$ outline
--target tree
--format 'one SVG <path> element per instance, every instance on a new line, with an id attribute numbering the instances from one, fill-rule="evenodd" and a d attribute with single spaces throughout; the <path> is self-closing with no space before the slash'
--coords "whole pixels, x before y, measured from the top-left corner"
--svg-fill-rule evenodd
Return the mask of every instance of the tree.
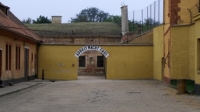
<path id="1" fill-rule="evenodd" d="M 105 21 L 106 22 L 113 22 L 119 25 L 120 27 L 121 25 L 121 16 L 116 15 L 112 15 L 108 17 Z"/>
<path id="2" fill-rule="evenodd" d="M 112 16 L 108 16 L 110 17 L 106 19 L 105 22 L 113 22 L 117 24 L 121 27 L 121 16 L 115 15 L 110 15 Z M 140 22 L 128 20 L 129 30 L 131 33 L 133 31 L 138 27 L 139 23 Z"/>
<path id="3" fill-rule="evenodd" d="M 99 8 L 92 7 L 91 8 L 83 9 L 78 15 L 77 13 L 75 18 L 71 18 L 71 22 L 103 22 L 109 17 L 109 13 L 107 13 L 98 9 Z"/>
<path id="4" fill-rule="evenodd" d="M 51 23 L 51 20 L 47 18 L 49 17 L 41 16 L 41 15 L 35 20 L 33 20 L 33 24 L 37 24 L 46 23 Z"/>
<path id="5" fill-rule="evenodd" d="M 28 24 L 32 24 L 32 20 L 29 16 L 29 18 L 25 19 L 22 20 L 22 23 Z"/>

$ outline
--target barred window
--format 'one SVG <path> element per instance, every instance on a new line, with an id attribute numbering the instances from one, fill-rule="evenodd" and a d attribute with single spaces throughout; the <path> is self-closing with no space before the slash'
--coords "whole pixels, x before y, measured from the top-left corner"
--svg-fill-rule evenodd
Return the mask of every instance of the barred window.
<path id="1" fill-rule="evenodd" d="M 85 67 L 85 56 L 79 56 L 79 67 Z"/>
<path id="2" fill-rule="evenodd" d="M 33 58 L 33 51 L 31 54 L 31 60 L 32 64 L 34 59 Z"/>
<path id="3" fill-rule="evenodd" d="M 11 44 L 7 43 L 6 46 L 6 70 L 11 70 Z"/>

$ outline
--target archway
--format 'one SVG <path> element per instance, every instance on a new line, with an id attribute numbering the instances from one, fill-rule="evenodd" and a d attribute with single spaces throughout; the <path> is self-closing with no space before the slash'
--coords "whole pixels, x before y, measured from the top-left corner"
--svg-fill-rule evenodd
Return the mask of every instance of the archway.
<path id="1" fill-rule="evenodd" d="M 102 48 L 98 46 L 85 46 L 81 48 L 75 53 L 75 57 L 79 58 L 78 59 L 78 64 L 79 62 L 78 67 L 79 65 L 78 70 L 78 76 L 98 76 L 106 78 L 106 59 L 107 59 L 109 55 L 107 51 Z"/>

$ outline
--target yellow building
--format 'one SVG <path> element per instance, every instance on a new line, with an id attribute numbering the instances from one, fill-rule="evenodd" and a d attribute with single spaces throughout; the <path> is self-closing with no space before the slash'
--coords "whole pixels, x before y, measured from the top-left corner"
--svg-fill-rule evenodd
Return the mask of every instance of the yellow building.
<path id="1" fill-rule="evenodd" d="M 3 85 L 7 85 L 24 81 L 28 81 L 29 80 L 34 79 L 37 72 L 37 44 L 40 40 L 41 39 L 32 32 L 25 26 L 10 12 L 9 7 L 6 6 L 0 3 L 0 53 L 0 86 L 3 87 L 5 86 Z"/>
<path id="2" fill-rule="evenodd" d="M 36 29 L 44 42 L 39 48 L 35 45 L 41 40 L 28 30 L 20 30 L 27 27 L 15 23 L 6 25 L 0 27 L 0 54 L 0 74 L 2 82 L 9 82 L 14 79 L 17 81 L 20 80 L 26 80 L 38 73 L 38 77 L 50 80 L 77 80 L 79 74 L 92 73 L 105 74 L 105 79 L 116 80 L 123 79 L 127 80 L 134 79 L 153 79 L 162 80 L 167 83 L 171 83 L 174 81 L 178 81 L 178 93 L 183 93 L 187 90 L 189 92 L 195 92 L 196 94 L 200 94 L 200 46 L 200 35 L 199 31 L 200 27 L 199 0 L 164 0 L 163 6 L 163 15 L 164 23 L 151 31 L 137 35 L 135 38 L 132 33 L 126 33 L 121 37 L 120 32 L 120 28 L 113 23 L 86 23 L 60 24 L 60 19 L 56 16 L 56 24 L 27 25 L 32 29 Z M 10 21 L 5 12 L 0 11 L 6 17 L 0 20 L 1 23 L 6 23 L 2 21 Z M 85 31 L 78 29 L 82 24 L 82 26 Z M 20 27 L 20 29 L 14 29 L 8 27 Z M 38 70 L 36 59 L 38 54 Z M 1 7 L 8 9 L 8 7 L 1 5 Z M 94 26 L 89 30 L 89 25 Z M 88 29 L 85 30 L 86 25 Z M 69 29 L 73 27 L 76 29 Z M 44 29 L 46 28 L 51 30 Z"/>
<path id="3" fill-rule="evenodd" d="M 159 63 L 158 59 L 153 57 L 154 52 L 155 50 L 155 54 L 162 52 L 160 49 L 161 44 L 156 39 L 157 45 L 156 43 L 158 49 L 154 49 L 153 44 L 153 32 L 151 31 L 146 33 L 131 40 L 127 43 L 123 43 L 123 39 L 121 34 L 120 28 L 116 23 L 107 22 L 93 23 L 95 22 L 61 24 L 60 17 L 53 18 L 53 24 L 32 24 L 27 26 L 35 31 L 42 39 L 44 43 L 38 48 L 39 59 L 38 68 L 38 77 L 50 80 L 74 80 L 78 79 L 78 75 L 97 75 L 101 74 L 105 75 L 105 79 L 116 80 L 123 79 L 127 80 L 134 79 L 151 79 L 155 78 L 162 81 L 161 72 L 158 67 L 154 70 L 152 65 L 161 67 L 161 63 Z M 162 55 L 156 55 L 160 60 Z M 160 37 L 160 33 L 156 36 L 156 37 Z M 57 21 L 54 23 L 54 18 Z M 153 75 L 155 71 L 157 74 Z M 160 27 L 158 29 L 160 32 Z"/>
<path id="4" fill-rule="evenodd" d="M 61 19 L 57 19 L 62 17 L 61 16 L 57 17 L 53 16 L 52 20 L 52 24 L 27 24 L 28 27 L 36 31 L 34 32 L 39 35 L 44 43 L 44 44 L 57 45 L 75 45 L 73 46 L 79 45 L 77 46 L 83 45 L 81 46 L 90 45 L 115 45 L 120 43 L 121 38 L 121 34 L 120 26 L 114 23 L 110 22 L 90 22 L 70 23 L 61 23 Z M 78 75 L 105 75 L 104 57 L 101 53 L 94 50 L 90 50 L 90 51 L 85 52 L 79 57 L 79 63 L 78 67 L 79 67 L 78 71 Z"/>
<path id="5" fill-rule="evenodd" d="M 200 86 L 199 73 L 198 71 L 200 70 L 199 65 L 199 56 L 198 58 L 199 45 L 198 40 L 200 36 L 199 31 L 198 31 L 200 27 L 199 20 L 199 0 L 165 0 L 164 3 L 164 25 L 163 29 L 164 41 L 164 45 L 163 50 L 164 48 L 163 59 L 163 78 L 165 82 L 169 83 L 173 81 L 174 80 L 178 80 L 178 93 L 184 93 L 186 88 L 191 90 L 189 91 L 195 91 L 196 94 L 200 94 Z M 193 85 L 194 87 L 195 88 L 188 86 L 186 85 Z M 182 86 L 184 89 L 180 90 Z"/>

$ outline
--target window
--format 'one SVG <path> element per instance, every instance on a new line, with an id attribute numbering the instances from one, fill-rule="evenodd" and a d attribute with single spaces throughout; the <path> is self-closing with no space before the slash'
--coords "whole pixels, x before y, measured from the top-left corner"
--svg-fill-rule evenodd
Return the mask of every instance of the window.
<path id="1" fill-rule="evenodd" d="M 33 53 L 32 51 L 31 57 L 31 61 L 33 64 Z"/>
<path id="2" fill-rule="evenodd" d="M 85 67 L 85 56 L 79 56 L 79 67 Z"/>
<path id="3" fill-rule="evenodd" d="M 20 46 L 18 44 L 16 47 L 16 70 L 20 70 Z"/>
<path id="4" fill-rule="evenodd" d="M 104 67 L 104 56 L 97 56 L 97 67 Z"/>
<path id="5" fill-rule="evenodd" d="M 11 70 L 11 44 L 8 44 L 7 42 L 6 47 L 6 70 Z"/>

